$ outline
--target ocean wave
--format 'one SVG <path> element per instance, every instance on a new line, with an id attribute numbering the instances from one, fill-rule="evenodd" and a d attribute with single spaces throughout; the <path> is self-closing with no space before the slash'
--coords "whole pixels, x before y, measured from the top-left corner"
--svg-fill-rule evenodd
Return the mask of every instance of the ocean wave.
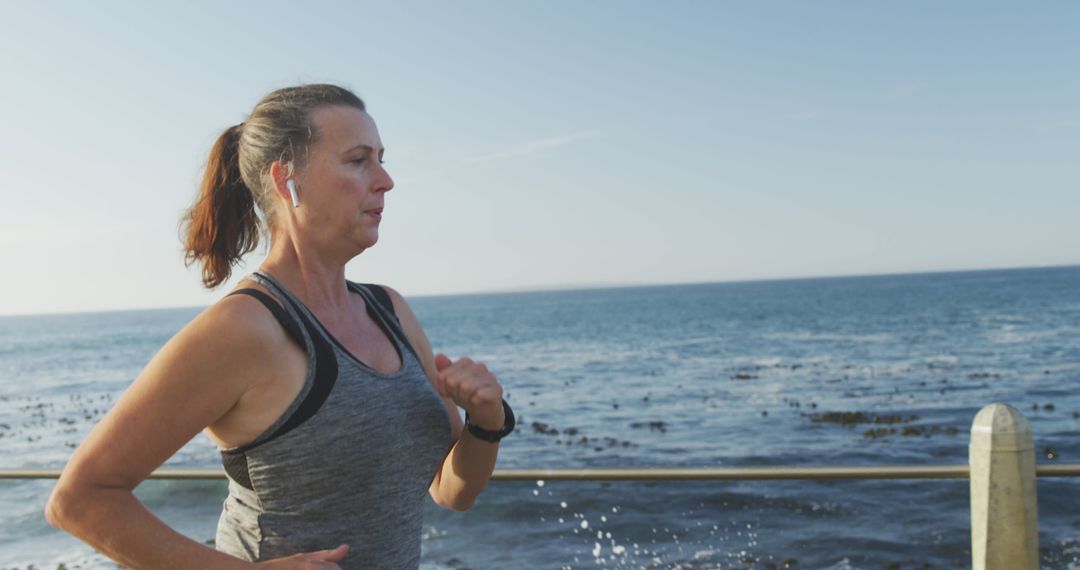
<path id="1" fill-rule="evenodd" d="M 805 342 L 850 343 L 858 344 L 863 343 L 884 343 L 891 342 L 896 339 L 895 335 L 888 333 L 844 334 L 804 331 L 766 333 L 762 336 L 767 339 L 774 340 Z"/>

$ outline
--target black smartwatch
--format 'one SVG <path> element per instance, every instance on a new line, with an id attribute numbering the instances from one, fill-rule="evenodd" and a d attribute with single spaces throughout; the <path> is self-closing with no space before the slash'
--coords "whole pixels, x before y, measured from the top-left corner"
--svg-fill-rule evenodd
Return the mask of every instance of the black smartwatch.
<path id="1" fill-rule="evenodd" d="M 503 398 L 502 403 L 505 415 L 505 422 L 502 428 L 497 431 L 486 430 L 471 423 L 468 412 L 466 412 L 465 419 L 465 428 L 476 438 L 493 443 L 498 442 L 513 431 L 516 424 L 516 420 L 510 405 Z"/>

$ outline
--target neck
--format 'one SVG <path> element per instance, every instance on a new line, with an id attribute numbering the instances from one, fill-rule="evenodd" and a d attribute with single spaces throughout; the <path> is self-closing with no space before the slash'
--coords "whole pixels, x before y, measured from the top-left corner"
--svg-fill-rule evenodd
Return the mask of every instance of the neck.
<path id="1" fill-rule="evenodd" d="M 315 248 L 305 248 L 289 236 L 283 236 L 283 239 L 272 240 L 270 251 L 259 269 L 272 276 L 310 308 L 337 309 L 347 307 L 348 291 L 345 282 L 345 262 L 313 254 Z"/>

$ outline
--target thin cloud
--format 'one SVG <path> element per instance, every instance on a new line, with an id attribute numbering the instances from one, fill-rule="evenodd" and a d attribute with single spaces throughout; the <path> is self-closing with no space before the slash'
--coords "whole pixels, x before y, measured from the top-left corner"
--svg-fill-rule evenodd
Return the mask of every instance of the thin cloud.
<path id="1" fill-rule="evenodd" d="M 471 163 L 503 160 L 531 155 L 572 144 L 584 140 L 598 137 L 602 135 L 601 131 L 591 130 L 554 137 L 547 138 L 514 145 L 502 151 L 467 159 L 465 163 Z"/>

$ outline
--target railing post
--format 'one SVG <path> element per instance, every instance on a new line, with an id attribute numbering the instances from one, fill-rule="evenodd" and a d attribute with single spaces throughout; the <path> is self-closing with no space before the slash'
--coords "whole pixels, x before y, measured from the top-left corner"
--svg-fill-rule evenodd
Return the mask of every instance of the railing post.
<path id="1" fill-rule="evenodd" d="M 1035 459 L 1032 433 L 1028 422 L 1018 410 L 1005 404 L 996 403 L 985 407 L 976 415 L 972 426 L 969 458 L 970 464 L 970 479 L 973 570 L 1037 570 L 1039 566 L 1038 551 L 1038 525 L 1035 474 Z"/>

